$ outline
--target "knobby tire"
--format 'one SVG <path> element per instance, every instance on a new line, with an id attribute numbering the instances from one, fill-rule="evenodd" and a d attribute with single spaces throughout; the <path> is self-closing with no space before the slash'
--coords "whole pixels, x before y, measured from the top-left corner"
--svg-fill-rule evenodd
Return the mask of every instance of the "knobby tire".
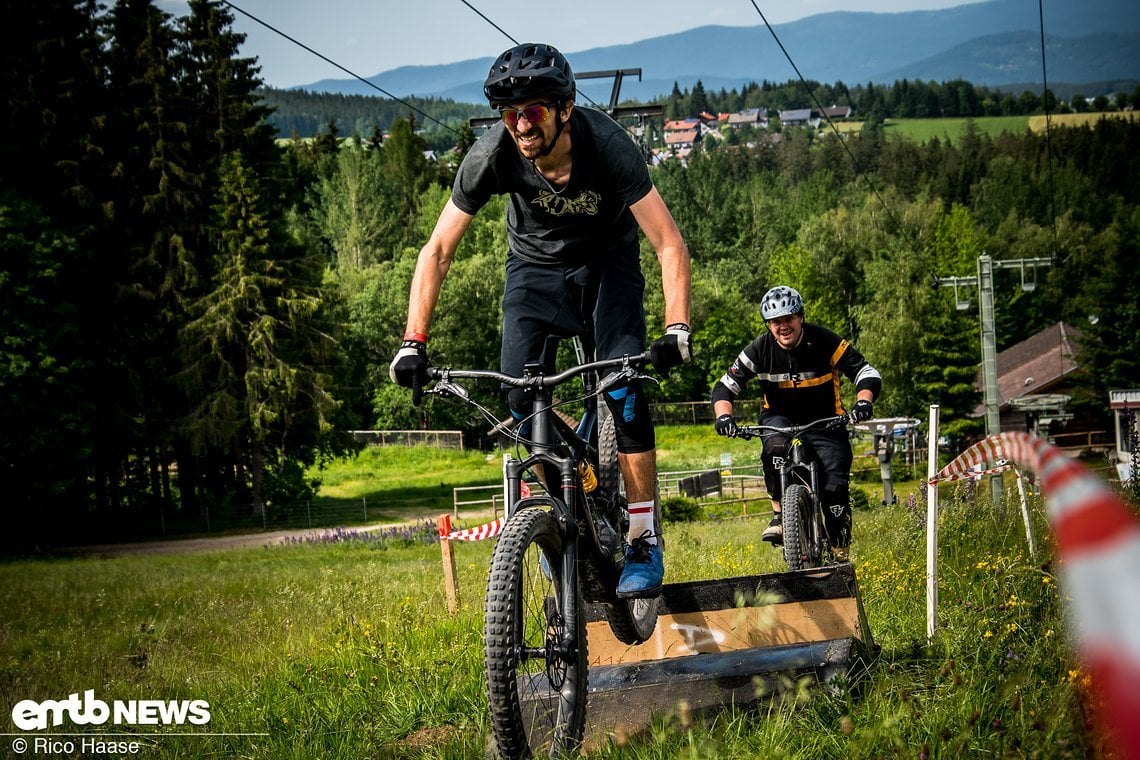
<path id="1" fill-rule="evenodd" d="M 809 560 L 809 523 L 812 506 L 812 497 L 805 485 L 793 484 L 786 487 L 781 500 L 782 514 L 783 550 L 785 561 L 789 570 L 798 570 L 811 566 Z"/>
<path id="2" fill-rule="evenodd" d="M 568 582 L 562 574 L 562 538 L 552 514 L 523 499 L 498 539 L 488 580 L 485 608 L 484 652 L 488 702 L 496 747 L 503 758 L 543 757 L 575 754 L 581 743 L 585 725 L 587 690 L 587 643 L 580 588 L 573 582 L 579 610 L 574 652 L 566 659 L 554 653 L 552 647 L 565 633 L 566 624 L 563 615 L 563 587 Z M 544 568 L 542 556 L 549 558 Z"/>

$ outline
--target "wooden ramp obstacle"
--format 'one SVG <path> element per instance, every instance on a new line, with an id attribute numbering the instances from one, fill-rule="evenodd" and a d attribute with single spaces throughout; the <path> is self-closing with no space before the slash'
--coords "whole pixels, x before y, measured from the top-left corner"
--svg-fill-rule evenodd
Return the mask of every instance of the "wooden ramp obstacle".
<path id="1" fill-rule="evenodd" d="M 747 709 L 809 676 L 823 685 L 838 678 L 855 679 L 870 663 L 877 649 L 866 620 L 852 564 L 845 563 L 824 568 L 665 585 L 659 603 L 659 619 L 654 637 L 639 645 L 622 644 L 611 634 L 603 605 L 588 605 L 589 687 L 586 738 L 587 746 L 599 746 L 615 736 L 633 737 L 649 728 L 654 716 L 688 711 L 694 715 L 731 706 Z"/>

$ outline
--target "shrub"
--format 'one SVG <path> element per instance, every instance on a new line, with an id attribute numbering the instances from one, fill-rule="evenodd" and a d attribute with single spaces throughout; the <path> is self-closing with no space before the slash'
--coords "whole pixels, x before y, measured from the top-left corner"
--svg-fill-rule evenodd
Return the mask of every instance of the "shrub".
<path id="1" fill-rule="evenodd" d="M 670 496 L 662 500 L 662 518 L 664 522 L 690 522 L 702 519 L 704 510 L 700 502 L 695 499 L 683 496 Z"/>
<path id="2" fill-rule="evenodd" d="M 866 491 L 861 488 L 855 487 L 850 488 L 850 502 L 853 510 L 870 509 L 872 504 L 871 498 Z"/>

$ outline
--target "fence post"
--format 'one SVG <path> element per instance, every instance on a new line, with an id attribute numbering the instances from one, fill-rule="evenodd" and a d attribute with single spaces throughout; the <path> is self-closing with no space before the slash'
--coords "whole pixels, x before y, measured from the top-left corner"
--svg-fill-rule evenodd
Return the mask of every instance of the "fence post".
<path id="1" fill-rule="evenodd" d="M 1030 514 L 1028 508 L 1026 490 L 1023 476 L 1016 468 L 1014 472 L 1019 494 L 1021 511 L 1025 527 L 1028 545 L 1031 555 L 1035 557 L 1037 553 L 1034 535 L 1032 529 Z"/>
<path id="2" fill-rule="evenodd" d="M 367 500 L 366 497 L 362 497 L 363 510 L 364 518 L 364 522 L 367 523 L 368 521 Z"/>
<path id="3" fill-rule="evenodd" d="M 458 593 L 454 549 L 450 540 L 451 528 L 451 516 L 445 512 L 437 518 L 437 528 L 439 532 L 444 576 L 444 586 L 448 612 L 455 615 L 458 610 Z"/>
<path id="4" fill-rule="evenodd" d="M 929 415 L 927 513 L 927 637 L 932 640 L 937 630 L 937 543 L 938 485 L 932 482 L 938 473 L 939 405 L 931 405 Z"/>
<path id="5" fill-rule="evenodd" d="M 310 529 L 312 528 L 311 507 L 311 500 L 306 500 L 307 522 Z"/>

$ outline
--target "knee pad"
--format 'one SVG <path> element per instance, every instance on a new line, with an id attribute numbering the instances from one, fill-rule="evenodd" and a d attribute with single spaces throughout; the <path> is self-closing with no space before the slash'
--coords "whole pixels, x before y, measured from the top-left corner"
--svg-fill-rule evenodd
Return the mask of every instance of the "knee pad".
<path id="1" fill-rule="evenodd" d="M 618 451 L 622 453 L 638 453 L 652 451 L 655 447 L 655 436 L 647 401 L 640 382 L 635 380 L 626 385 L 607 390 L 603 395 L 605 401 L 614 419 Z"/>
<path id="2" fill-rule="evenodd" d="M 823 486 L 822 502 L 826 504 L 835 504 L 840 505 L 845 509 L 849 510 L 850 506 L 850 492 L 848 483 L 828 483 Z"/>
<path id="3" fill-rule="evenodd" d="M 781 467 L 784 459 L 788 456 L 791 441 L 790 437 L 782 434 L 773 434 L 763 438 L 762 459 L 776 469 Z"/>

